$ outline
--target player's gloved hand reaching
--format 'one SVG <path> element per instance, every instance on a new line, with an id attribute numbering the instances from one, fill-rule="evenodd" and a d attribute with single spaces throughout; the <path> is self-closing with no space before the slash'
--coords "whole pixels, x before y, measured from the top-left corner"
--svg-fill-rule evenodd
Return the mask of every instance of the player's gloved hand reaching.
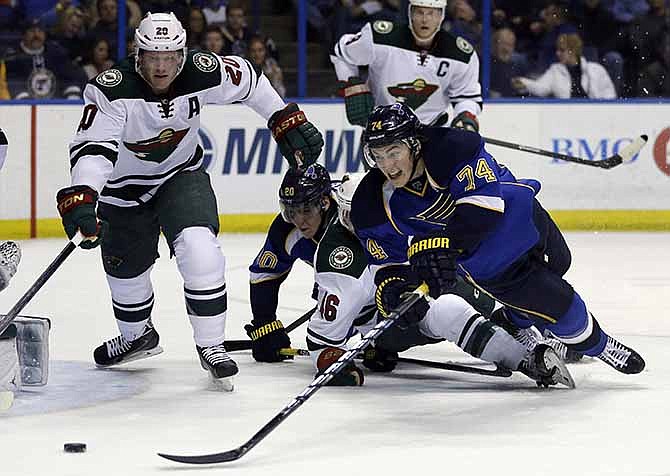
<path id="1" fill-rule="evenodd" d="M 441 295 L 451 292 L 457 281 L 457 272 L 456 259 L 460 252 L 449 247 L 450 239 L 437 233 L 420 237 L 414 237 L 408 251 L 408 257 L 412 271 L 418 276 L 419 281 L 424 282 L 429 286 L 429 295 L 435 299 Z"/>
<path id="2" fill-rule="evenodd" d="M 96 214 L 96 206 L 99 193 L 90 187 L 83 185 L 76 185 L 59 190 L 56 197 L 58 210 L 62 218 L 62 223 L 65 231 L 69 239 L 72 239 L 79 230 L 85 238 L 79 245 L 83 249 L 91 249 L 98 246 L 101 242 L 108 227 L 107 222 L 102 221 L 98 221 Z"/>
<path id="3" fill-rule="evenodd" d="M 357 77 L 351 77 L 346 81 L 338 81 L 337 86 L 337 92 L 339 96 L 344 98 L 346 114 L 348 120 L 350 124 L 366 127 L 368 117 L 374 106 L 374 99 L 365 81 Z"/>
<path id="4" fill-rule="evenodd" d="M 324 144 L 322 135 L 316 127 L 306 119 L 305 113 L 299 109 L 296 103 L 289 103 L 286 107 L 274 113 L 268 121 L 268 127 L 276 141 L 282 154 L 287 160 L 292 168 L 303 168 L 316 162 L 320 154 Z"/>
<path id="5" fill-rule="evenodd" d="M 286 356 L 279 353 L 280 349 L 286 348 L 290 348 L 291 344 L 290 339 L 285 330 L 280 320 L 275 320 L 265 324 L 256 324 L 253 322 L 244 326 L 245 331 L 252 341 L 252 355 L 255 360 L 259 362 L 278 362 L 294 358 L 291 356 Z"/>
<path id="6" fill-rule="evenodd" d="M 397 307 L 403 299 L 405 294 L 414 291 L 419 283 L 418 277 L 413 273 L 409 266 L 403 265 L 393 265 L 378 269 L 375 278 L 375 283 L 377 286 L 375 294 L 375 302 L 378 310 L 382 317 L 388 317 L 393 309 Z M 429 305 L 426 299 L 422 298 L 396 320 L 396 326 L 402 329 L 406 329 L 411 326 L 419 323 L 425 316 L 429 309 Z"/>
<path id="7" fill-rule="evenodd" d="M 391 372 L 397 366 L 398 358 L 398 353 L 393 351 L 389 351 L 377 346 L 369 346 L 364 352 L 363 365 L 370 370 L 376 372 Z"/>
<path id="8" fill-rule="evenodd" d="M 463 111 L 454 118 L 451 124 L 451 127 L 458 128 L 474 132 L 479 132 L 479 124 L 476 116 L 468 111 Z"/>
<path id="9" fill-rule="evenodd" d="M 364 382 L 364 376 L 363 372 L 355 363 L 351 362 L 330 380 L 326 386 L 361 386 Z M 342 349 L 333 347 L 327 347 L 320 352 L 316 363 L 318 371 L 317 376 L 324 372 L 327 368 L 339 359 L 346 351 Z"/>

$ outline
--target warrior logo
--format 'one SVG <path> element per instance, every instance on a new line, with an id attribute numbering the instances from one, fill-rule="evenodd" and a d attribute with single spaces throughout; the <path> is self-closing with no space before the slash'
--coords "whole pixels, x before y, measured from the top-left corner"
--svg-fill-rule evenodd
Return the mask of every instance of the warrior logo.
<path id="1" fill-rule="evenodd" d="M 411 108 L 415 110 L 426 102 L 431 95 L 438 89 L 438 85 L 430 84 L 426 83 L 426 81 L 420 78 L 418 78 L 410 83 L 403 83 L 388 87 L 388 92 L 400 102 L 404 103 Z"/>
<path id="2" fill-rule="evenodd" d="M 151 162 L 160 163 L 166 160 L 177 148 L 186 134 L 188 133 L 189 128 L 177 131 L 169 128 L 160 132 L 156 137 L 134 143 L 123 142 L 126 148 L 135 154 L 138 159 Z"/>

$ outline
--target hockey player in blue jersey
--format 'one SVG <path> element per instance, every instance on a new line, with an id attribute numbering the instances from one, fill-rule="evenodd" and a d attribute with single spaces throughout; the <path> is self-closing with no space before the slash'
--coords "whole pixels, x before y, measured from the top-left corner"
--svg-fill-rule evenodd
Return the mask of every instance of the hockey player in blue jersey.
<path id="1" fill-rule="evenodd" d="M 347 340 L 357 332 L 364 333 L 376 324 L 375 268 L 369 266 L 365 251 L 353 232 L 349 216 L 351 200 L 361 177 L 345 179 L 337 191 L 337 200 L 333 200 L 328 172 L 320 165 L 314 164 L 303 170 L 288 170 L 282 182 L 279 193 L 281 212 L 271 225 L 266 241 L 250 267 L 250 300 L 254 319 L 245 329 L 252 340 L 252 355 L 257 361 L 276 362 L 285 359 L 279 350 L 290 346 L 290 340 L 276 314 L 280 286 L 297 260 L 301 260 L 314 268 L 315 284 L 313 296 L 319 304 L 310 319 L 307 331 L 307 344 L 317 371 L 324 371 L 345 352 Z M 540 385 L 574 384 L 567 370 L 556 353 L 546 344 L 538 345 L 530 351 L 501 328 L 488 321 L 482 314 L 493 311 L 493 300 L 475 290 L 461 279 L 450 295 L 403 315 L 398 323 L 379 337 L 374 348 L 366 350 L 363 365 L 372 371 L 389 372 L 395 367 L 398 353 L 415 346 L 450 340 L 473 356 L 522 372 Z M 363 371 L 352 363 L 330 382 L 334 385 L 354 386 L 363 384 Z M 421 323 L 414 318 L 419 313 Z"/>
<path id="2" fill-rule="evenodd" d="M 622 373 L 635 374 L 644 370 L 645 362 L 637 352 L 605 333 L 580 296 L 563 277 L 571 262 L 570 252 L 559 229 L 535 197 L 540 189 L 539 181 L 518 179 L 486 151 L 484 141 L 477 133 L 455 129 L 422 127 L 410 107 L 398 103 L 390 106 L 379 106 L 371 114 L 363 136 L 365 158 L 372 168 L 353 196 L 351 218 L 358 236 L 365 247 L 372 263 L 380 265 L 409 262 L 411 271 L 429 286 L 431 297 L 436 298 L 449 292 L 459 274 L 507 307 L 506 315 L 512 325 L 522 329 L 533 325 L 541 331 L 548 330 L 573 351 L 598 358 Z M 384 289 L 384 280 L 377 279 L 380 284 L 377 292 L 392 305 L 399 300 L 399 291 L 409 290 L 415 286 L 414 278 L 398 275 L 395 282 L 404 280 L 404 286 Z"/>

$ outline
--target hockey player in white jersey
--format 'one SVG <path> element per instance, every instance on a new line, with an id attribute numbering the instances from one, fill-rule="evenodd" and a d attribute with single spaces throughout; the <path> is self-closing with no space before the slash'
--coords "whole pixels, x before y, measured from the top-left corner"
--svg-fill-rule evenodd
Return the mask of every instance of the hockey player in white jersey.
<path id="1" fill-rule="evenodd" d="M 186 51 L 186 31 L 172 13 L 147 13 L 135 33 L 136 53 L 90 81 L 84 91 L 85 106 L 78 130 L 70 146 L 71 185 L 57 193 L 58 208 L 67 234 L 72 237 L 79 229 L 83 235 L 96 238 L 82 243 L 82 248 L 101 245 L 103 265 L 111 292 L 112 304 L 120 335 L 105 342 L 93 352 L 97 366 L 106 367 L 160 353 L 159 336 L 151 321 L 154 296 L 150 275 L 157 253 L 159 234 L 163 232 L 183 280 L 186 307 L 201 365 L 215 380 L 228 378 L 238 372 L 236 364 L 227 354 L 223 345 L 227 305 L 224 256 L 216 237 L 219 227 L 217 205 L 208 175 L 203 168 L 203 150 L 198 144 L 198 131 L 202 107 L 208 104 L 242 103 L 250 107 L 266 120 L 281 151 L 292 166 L 303 166 L 316 160 L 323 145 L 322 136 L 295 104 L 285 105 L 266 77 L 243 58 L 235 56 L 222 57 L 202 51 Z"/>
<path id="2" fill-rule="evenodd" d="M 479 127 L 477 118 L 482 108 L 481 88 L 479 82 L 479 59 L 472 45 L 462 37 L 456 37 L 440 29 L 445 13 L 447 0 L 410 0 L 408 7 L 409 25 L 380 21 L 365 25 L 361 31 L 355 34 L 344 34 L 336 44 L 331 57 L 339 81 L 339 94 L 345 98 L 347 118 L 351 124 L 365 127 L 368 116 L 374 106 L 403 102 L 413 109 L 423 124 L 438 126 L 448 123 L 452 126 L 478 131 Z M 361 80 L 359 66 L 368 66 L 367 83 Z"/>

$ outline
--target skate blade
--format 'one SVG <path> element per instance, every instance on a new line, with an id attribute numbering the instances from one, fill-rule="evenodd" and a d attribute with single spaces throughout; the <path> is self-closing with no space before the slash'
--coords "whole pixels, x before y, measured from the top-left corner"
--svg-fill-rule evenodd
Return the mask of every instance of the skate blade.
<path id="1" fill-rule="evenodd" d="M 159 346 L 154 348 L 146 351 L 140 352 L 120 362 L 114 364 L 108 365 L 101 365 L 96 363 L 96 367 L 103 369 L 106 368 L 111 368 L 129 363 L 135 361 L 144 359 L 156 355 L 163 353 L 163 348 Z"/>
<path id="2" fill-rule="evenodd" d="M 210 375 L 209 378 L 209 390 L 221 392 L 232 392 L 234 389 L 234 384 L 233 377 L 215 378 Z"/>
<path id="3" fill-rule="evenodd" d="M 549 369 L 553 368 L 557 369 L 555 376 L 557 379 L 558 383 L 562 384 L 566 386 L 571 389 L 574 389 L 576 386 L 574 380 L 571 375 L 567 367 L 563 361 L 559 356 L 554 353 L 549 354 L 545 354 L 544 358 L 545 364 Z"/>
<path id="4" fill-rule="evenodd" d="M 11 391 L 0 391 L 0 411 L 7 411 L 12 407 L 14 399 L 14 393 Z"/>

